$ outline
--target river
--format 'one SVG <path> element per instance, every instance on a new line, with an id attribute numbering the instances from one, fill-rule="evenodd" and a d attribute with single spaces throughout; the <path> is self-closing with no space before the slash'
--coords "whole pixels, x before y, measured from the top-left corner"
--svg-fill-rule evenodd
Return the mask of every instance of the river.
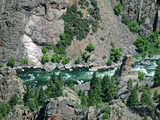
<path id="1" fill-rule="evenodd" d="M 59 70 L 57 69 L 50 72 L 45 71 L 40 69 L 28 68 L 30 69 L 24 69 L 24 71 L 20 70 L 17 71 L 18 77 L 19 77 L 24 80 L 25 85 L 29 85 L 33 87 L 33 88 L 36 87 L 42 86 L 47 84 L 50 79 L 50 77 L 54 72 L 57 76 L 61 71 L 64 81 L 67 82 L 69 80 L 80 81 L 89 82 L 92 77 L 93 72 L 87 71 L 89 70 L 85 68 L 77 69 L 72 70 L 74 71 L 64 70 Z M 157 65 L 157 61 L 153 60 L 152 61 L 146 60 L 145 61 L 133 63 L 131 70 L 144 72 L 146 77 L 153 77 L 155 73 L 154 74 Z M 112 76 L 117 68 L 111 70 L 98 71 L 97 74 L 98 77 L 104 77 L 102 76 L 107 75 Z"/>

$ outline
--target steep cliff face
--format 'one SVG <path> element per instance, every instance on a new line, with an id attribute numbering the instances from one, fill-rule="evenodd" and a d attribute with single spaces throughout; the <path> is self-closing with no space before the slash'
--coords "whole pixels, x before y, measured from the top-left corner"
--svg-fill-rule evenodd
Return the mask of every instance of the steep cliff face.
<path id="1" fill-rule="evenodd" d="M 6 64 L 9 58 L 9 57 L 13 57 L 17 60 L 17 65 L 22 60 L 26 58 L 28 61 L 30 66 L 39 67 L 41 66 L 41 56 L 42 58 L 41 46 L 46 45 L 55 45 L 59 39 L 59 35 L 64 32 L 64 23 L 62 19 L 60 18 L 65 11 L 65 9 L 69 3 L 69 0 L 62 1 L 52 0 L 47 1 L 43 0 L 31 0 L 33 1 L 25 0 L 19 0 L 13 1 L 15 0 L 8 1 L 4 0 L 0 0 L 0 54 L 0 63 Z"/>
<path id="2" fill-rule="evenodd" d="M 129 30 L 125 25 L 121 23 L 121 19 L 114 14 L 110 0 L 97 0 L 99 9 L 100 9 L 101 21 L 99 22 L 99 26 L 100 26 L 97 32 L 92 34 L 92 33 L 89 34 L 85 40 L 79 41 L 74 40 L 71 45 L 67 49 L 67 55 L 71 57 L 72 58 L 76 58 L 82 54 L 85 50 L 87 45 L 90 43 L 91 43 L 95 46 L 95 50 L 91 53 L 90 64 L 92 60 L 96 60 L 95 61 L 94 63 L 99 66 L 103 66 L 106 65 L 107 60 L 110 59 L 110 54 L 112 46 L 111 47 L 112 42 L 116 47 L 117 48 L 122 48 L 123 52 L 123 55 L 127 54 L 131 54 L 131 55 L 135 54 L 135 48 L 133 44 L 133 43 L 136 38 L 136 36 L 132 34 Z M 86 9 L 86 13 L 87 15 L 89 14 Z M 106 56 L 105 60 L 104 57 L 104 56 Z"/>
<path id="3" fill-rule="evenodd" d="M 159 5 L 158 0 L 121 0 L 121 2 L 123 6 L 123 10 L 122 14 L 127 16 L 128 17 L 132 20 L 137 20 L 139 22 L 141 30 L 140 28 L 140 35 L 144 36 L 149 37 L 149 36 L 152 32 L 160 29 L 160 16 L 159 12 L 160 8 L 160 3 Z M 117 1 L 113 1 L 114 4 L 117 4 Z"/>
<path id="4" fill-rule="evenodd" d="M 16 94 L 18 95 L 21 100 L 23 97 L 24 91 L 24 87 L 23 80 L 22 80 L 16 76 L 16 71 L 10 68 L 6 67 L 6 68 L 4 67 L 0 69 L 0 102 L 2 102 L 4 100 L 9 100 L 10 98 L 11 97 Z"/>

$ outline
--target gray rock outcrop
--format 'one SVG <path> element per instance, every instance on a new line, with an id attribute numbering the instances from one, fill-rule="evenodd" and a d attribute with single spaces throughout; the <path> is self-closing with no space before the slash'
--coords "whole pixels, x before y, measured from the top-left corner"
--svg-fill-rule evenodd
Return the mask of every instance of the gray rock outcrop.
<path id="1" fill-rule="evenodd" d="M 160 26 L 159 15 L 160 6 L 157 4 L 160 4 L 156 1 L 154 0 L 121 0 L 123 7 L 123 12 L 122 14 L 126 16 L 132 20 L 137 20 L 139 22 L 141 30 L 140 28 L 140 34 L 143 36 L 149 37 L 153 31 L 159 30 Z M 119 4 L 117 2 L 115 3 L 115 0 L 114 3 L 114 4 Z"/>
<path id="2" fill-rule="evenodd" d="M 23 80 L 22 80 L 16 76 L 16 71 L 9 67 L 2 67 L 4 68 L 0 68 L 0 102 L 4 100 L 9 100 L 11 96 L 12 97 L 15 94 L 17 94 L 20 99 L 24 98 L 23 97 L 23 95 L 25 91 L 24 92 L 24 87 Z"/>
<path id="3" fill-rule="evenodd" d="M 25 0 L 18 0 L 16 1 L 12 0 L 10 1 L 0 0 L 0 54 L 0 63 L 5 65 L 10 57 L 14 57 L 16 60 L 16 65 L 19 65 L 20 62 L 26 58 L 28 60 L 29 66 L 34 67 L 41 67 L 41 59 L 43 54 L 42 53 L 41 47 L 44 45 L 55 45 L 59 39 L 60 34 L 64 32 L 64 22 L 61 18 L 61 17 L 65 12 L 67 7 L 69 3 L 69 0 L 63 0 L 59 1 L 55 0 L 51 0 L 47 1 L 43 0 L 31 0 L 33 1 Z"/>
<path id="4" fill-rule="evenodd" d="M 44 108 L 40 111 L 42 111 L 42 114 L 39 114 L 38 118 L 41 118 L 41 120 L 60 120 L 58 119 L 66 120 L 81 119 L 79 118 L 83 117 L 83 112 L 75 107 L 77 103 L 78 104 L 81 104 L 81 102 L 78 97 L 76 93 L 73 91 L 67 88 L 63 91 L 64 97 L 59 97 L 55 100 L 51 99 L 47 100 L 45 104 L 46 104 Z"/>
<path id="5" fill-rule="evenodd" d="M 119 87 L 117 98 L 121 99 L 125 101 L 126 101 L 127 96 L 128 98 L 128 93 L 129 93 L 127 89 L 127 82 L 131 79 L 133 83 L 133 87 L 134 86 L 138 83 L 138 72 L 136 71 L 131 71 L 131 69 L 132 57 L 130 56 L 125 56 L 123 60 L 122 64 L 120 68 L 120 72 L 119 76 L 120 80 L 119 84 L 118 88 Z"/>

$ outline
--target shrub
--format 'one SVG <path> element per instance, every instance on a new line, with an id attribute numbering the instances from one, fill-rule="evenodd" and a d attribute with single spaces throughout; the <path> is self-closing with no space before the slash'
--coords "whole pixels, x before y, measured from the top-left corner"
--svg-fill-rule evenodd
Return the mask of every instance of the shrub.
<path id="1" fill-rule="evenodd" d="M 42 60 L 43 65 L 44 64 L 50 61 L 50 57 L 49 59 L 48 55 L 43 55 Z"/>
<path id="2" fill-rule="evenodd" d="M 99 38 L 103 41 L 104 41 L 104 38 L 103 37 Z"/>
<path id="3" fill-rule="evenodd" d="M 3 67 L 3 64 L 0 64 L 0 68 Z"/>
<path id="4" fill-rule="evenodd" d="M 91 55 L 88 55 L 87 52 L 85 52 L 82 54 L 82 58 L 87 64 L 87 62 Z"/>
<path id="5" fill-rule="evenodd" d="M 81 61 L 80 62 L 80 57 L 78 57 L 75 62 L 75 64 L 79 64 Z"/>
<path id="6" fill-rule="evenodd" d="M 64 58 L 62 62 L 64 64 L 68 64 L 70 62 L 70 58 Z"/>
<path id="7" fill-rule="evenodd" d="M 133 34 L 139 33 L 137 32 L 141 29 L 140 28 L 138 25 L 137 21 L 134 21 L 130 22 L 130 23 L 128 27 Z"/>
<path id="8" fill-rule="evenodd" d="M 28 61 L 29 60 L 25 59 L 21 61 L 21 64 L 24 65 L 28 65 Z"/>
<path id="9" fill-rule="evenodd" d="M 94 51 L 95 48 L 91 42 L 89 45 L 88 43 L 87 50 L 89 52 Z"/>
<path id="10" fill-rule="evenodd" d="M 14 67 L 15 63 L 15 59 L 12 57 L 10 58 L 9 59 L 8 65 L 11 67 Z"/>
<path id="11" fill-rule="evenodd" d="M 129 25 L 131 21 L 128 16 L 123 15 L 122 18 L 122 23 L 127 24 L 125 25 Z"/>
<path id="12" fill-rule="evenodd" d="M 63 55 L 62 54 L 58 55 L 59 54 L 54 54 L 51 59 L 53 63 L 57 63 L 55 62 L 60 63 L 63 57 Z"/>
<path id="13" fill-rule="evenodd" d="M 49 51 L 48 50 L 47 47 L 43 47 L 42 49 L 42 53 L 45 54 Z"/>
<path id="14" fill-rule="evenodd" d="M 107 66 L 111 66 L 112 64 L 112 60 L 108 60 L 107 65 Z"/>
<path id="15" fill-rule="evenodd" d="M 113 46 L 115 45 L 113 45 L 111 51 L 111 55 L 110 56 L 111 60 L 115 61 L 115 62 L 119 60 L 122 55 L 122 53 L 121 55 L 122 49 L 121 48 L 117 49 Z"/>
<path id="16" fill-rule="evenodd" d="M 119 16 L 120 14 L 121 16 L 122 10 L 122 4 L 120 2 L 119 4 L 115 6 L 114 10 L 115 14 Z"/>
<path id="17" fill-rule="evenodd" d="M 134 42 L 134 44 L 137 48 L 137 51 L 141 53 L 147 50 L 148 45 L 148 41 L 144 38 L 139 36 L 138 37 Z"/>
<path id="18" fill-rule="evenodd" d="M 145 74 L 142 72 L 138 71 L 138 78 L 140 82 L 143 81 Z"/>

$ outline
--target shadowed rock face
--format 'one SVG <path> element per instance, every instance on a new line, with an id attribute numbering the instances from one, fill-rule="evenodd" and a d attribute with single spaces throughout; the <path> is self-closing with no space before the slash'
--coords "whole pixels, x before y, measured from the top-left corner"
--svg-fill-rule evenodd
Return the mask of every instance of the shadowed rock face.
<path id="1" fill-rule="evenodd" d="M 52 0 L 47 1 L 43 0 L 18 0 L 16 1 L 12 0 L 10 1 L 0 0 L 0 54 L 0 63 L 6 64 L 10 56 L 15 58 L 17 62 L 16 64 L 20 63 L 21 60 L 28 59 L 29 63 L 29 66 L 36 67 L 40 67 L 41 65 L 41 59 L 42 55 L 41 48 L 44 45 L 55 45 L 59 39 L 60 34 L 64 32 L 64 21 L 60 18 L 66 10 L 65 10 L 69 3 L 69 0 L 64 0 L 60 1 Z M 55 6 L 57 7 L 53 7 L 53 4 L 57 5 Z"/>
<path id="2" fill-rule="evenodd" d="M 125 56 L 123 60 L 122 64 L 120 68 L 120 73 L 119 78 L 120 76 L 119 88 L 117 98 L 122 99 L 125 103 L 127 96 L 128 98 L 127 83 L 130 79 L 133 81 L 133 86 L 135 86 L 138 81 L 138 72 L 136 71 L 131 71 L 131 69 L 132 57 L 130 56 Z"/>
<path id="3" fill-rule="evenodd" d="M 159 17 L 160 19 L 159 9 L 160 11 L 160 6 L 158 2 L 155 1 L 157 0 L 120 0 L 122 1 L 123 9 L 123 15 L 129 16 L 128 17 L 132 20 L 137 20 L 140 24 L 140 29 L 141 27 L 140 33 L 142 36 L 146 36 L 146 37 L 150 36 L 150 35 L 152 32 L 153 31 L 159 30 L 160 26 L 159 23 L 160 25 Z"/>

